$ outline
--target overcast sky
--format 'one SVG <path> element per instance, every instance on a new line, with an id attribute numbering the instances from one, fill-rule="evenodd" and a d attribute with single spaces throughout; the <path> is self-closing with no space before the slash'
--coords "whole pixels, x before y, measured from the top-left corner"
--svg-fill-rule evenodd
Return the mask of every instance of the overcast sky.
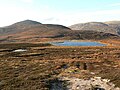
<path id="1" fill-rule="evenodd" d="M 28 19 L 37 21 L 43 23 L 59 24 L 67 26 L 78 23 L 95 21 L 99 22 L 104 21 L 120 20 L 120 0 L 0 0 L 0 27 L 9 25 L 19 21 L 22 21 Z"/>

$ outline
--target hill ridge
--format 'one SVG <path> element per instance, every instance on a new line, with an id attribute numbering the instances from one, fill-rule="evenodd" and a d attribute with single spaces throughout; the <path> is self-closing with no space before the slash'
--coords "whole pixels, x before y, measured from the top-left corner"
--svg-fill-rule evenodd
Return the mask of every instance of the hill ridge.
<path id="1" fill-rule="evenodd" d="M 120 23 L 116 24 L 115 21 L 113 23 L 115 24 L 110 24 L 110 21 L 109 23 L 105 22 L 107 23 L 103 22 L 93 22 L 81 23 L 75 24 L 68 27 L 71 28 L 73 30 L 91 30 L 101 32 L 109 33 L 119 35 L 120 31 Z M 116 21 L 119 22 L 120 22 L 120 21 Z M 111 21 L 111 23 L 112 23 L 112 22 Z"/>
<path id="2" fill-rule="evenodd" d="M 90 27 L 88 29 L 84 30 L 82 29 L 82 31 L 80 30 L 72 30 L 68 27 L 62 25 L 54 24 L 43 24 L 39 22 L 30 20 L 25 20 L 23 21 L 18 22 L 6 27 L 0 28 L 0 42 L 19 42 L 17 41 L 26 42 L 24 41 L 28 42 L 32 42 L 48 40 L 69 40 L 78 39 L 76 40 L 83 39 L 81 40 L 86 39 L 98 39 L 115 38 L 119 36 L 117 35 L 115 31 L 114 33 L 109 30 L 107 32 L 103 30 L 95 30 L 97 29 L 102 26 L 106 27 L 110 27 L 108 25 L 101 22 L 91 22 L 84 24 L 86 25 L 82 24 L 82 28 L 87 28 L 86 27 L 88 24 Z M 96 28 L 92 29 L 90 29 L 91 27 L 92 26 L 97 26 Z"/>

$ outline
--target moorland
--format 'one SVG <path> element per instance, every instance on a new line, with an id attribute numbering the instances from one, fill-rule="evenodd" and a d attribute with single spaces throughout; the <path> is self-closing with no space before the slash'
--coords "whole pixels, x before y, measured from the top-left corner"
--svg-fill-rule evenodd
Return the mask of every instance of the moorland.
<path id="1" fill-rule="evenodd" d="M 19 22 L 14 24 L 10 26 L 4 27 L 1 28 L 0 37 L 1 38 L 0 42 L 0 89 L 3 90 L 53 90 L 53 86 L 57 86 L 61 88 L 61 90 L 69 90 L 67 86 L 68 84 L 66 80 L 59 81 L 61 77 L 68 77 L 72 79 L 74 77 L 81 79 L 88 79 L 94 77 L 100 77 L 104 79 L 109 79 L 110 81 L 111 82 L 115 84 L 115 87 L 120 87 L 120 42 L 119 33 L 114 33 L 102 32 L 87 30 L 72 30 L 69 28 L 64 26 L 58 25 L 45 25 L 38 22 L 32 21 L 26 20 L 28 21 Z M 100 42 L 106 44 L 106 46 L 81 46 L 66 46 L 55 46 L 50 44 L 49 42 L 52 41 L 58 42 L 59 41 L 64 41 L 65 40 L 89 41 L 93 41 Z M 19 49 L 23 49 L 27 51 L 15 52 L 15 50 L 19 50 Z M 111 29 L 114 30 L 116 29 Z M 92 89 L 95 90 L 97 89 Z M 115 90 L 117 89 L 112 89 Z"/>

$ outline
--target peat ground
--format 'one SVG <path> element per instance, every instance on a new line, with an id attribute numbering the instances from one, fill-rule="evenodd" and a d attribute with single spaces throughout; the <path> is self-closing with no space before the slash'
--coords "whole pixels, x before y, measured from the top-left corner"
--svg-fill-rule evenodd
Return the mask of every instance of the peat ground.
<path id="1" fill-rule="evenodd" d="M 49 44 L 45 44 L 41 43 L 37 44 L 25 43 L 12 43 L 10 44 L 0 44 L 0 89 L 3 90 L 49 90 L 51 87 L 51 82 L 58 81 L 59 76 L 60 77 L 70 77 L 83 78 L 85 79 L 93 77 L 101 77 L 106 79 L 110 79 L 112 83 L 113 83 L 118 87 L 120 87 L 120 47 L 118 46 L 114 46 L 94 47 L 66 47 L 52 46 Z M 25 49 L 28 51 L 22 52 L 12 52 L 17 49 Z M 63 80 L 62 87 L 66 88 L 66 84 Z"/>

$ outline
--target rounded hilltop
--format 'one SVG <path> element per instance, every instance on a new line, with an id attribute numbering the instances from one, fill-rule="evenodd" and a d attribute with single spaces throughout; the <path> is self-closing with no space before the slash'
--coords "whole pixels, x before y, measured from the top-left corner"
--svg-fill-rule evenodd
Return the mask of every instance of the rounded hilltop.
<path id="1" fill-rule="evenodd" d="M 114 34 L 119 35 L 120 29 L 118 26 L 120 25 L 120 21 L 110 21 L 106 22 L 93 22 L 81 23 L 75 24 L 68 27 L 71 28 L 73 30 L 86 30 L 89 31 L 87 30 L 92 31 L 96 31 L 101 32 Z"/>
<path id="2" fill-rule="evenodd" d="M 16 26 L 15 25 L 20 26 L 24 26 L 27 25 L 25 26 L 30 25 L 42 24 L 42 23 L 35 21 L 27 19 L 27 20 L 22 21 L 12 24 L 12 26 Z"/>

